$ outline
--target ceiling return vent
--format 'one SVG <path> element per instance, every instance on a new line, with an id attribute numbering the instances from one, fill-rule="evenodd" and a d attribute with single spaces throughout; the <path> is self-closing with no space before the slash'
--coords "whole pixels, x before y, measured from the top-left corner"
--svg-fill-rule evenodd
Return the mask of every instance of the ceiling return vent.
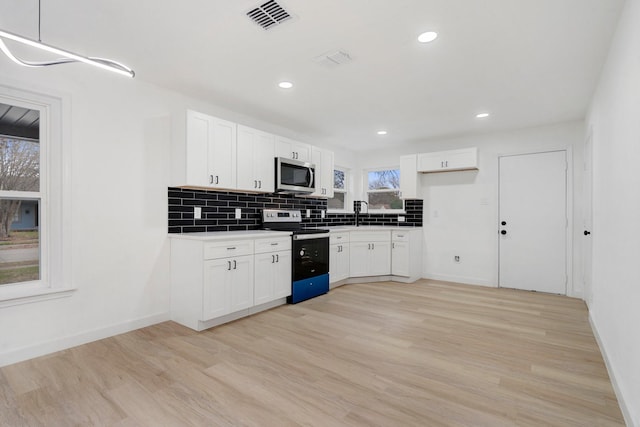
<path id="1" fill-rule="evenodd" d="M 264 29 L 267 30 L 280 24 L 290 19 L 291 15 L 275 1 L 271 0 L 251 10 L 247 14 L 252 20 Z"/>
<path id="2" fill-rule="evenodd" d="M 327 52 L 314 58 L 313 57 L 313 61 L 324 66 L 333 67 L 347 63 L 352 61 L 352 57 L 347 53 L 341 50 L 333 51 Z"/>

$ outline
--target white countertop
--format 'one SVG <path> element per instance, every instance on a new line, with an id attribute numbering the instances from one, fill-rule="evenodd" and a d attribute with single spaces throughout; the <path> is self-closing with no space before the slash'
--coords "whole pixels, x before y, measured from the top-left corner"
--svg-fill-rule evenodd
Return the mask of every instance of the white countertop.
<path id="1" fill-rule="evenodd" d="M 334 232 L 357 231 L 395 231 L 397 230 L 406 231 L 414 229 L 422 229 L 422 227 L 416 227 L 394 226 L 341 226 L 337 226 L 333 227 L 328 227 L 329 230 Z"/>
<path id="2" fill-rule="evenodd" d="M 278 237 L 289 236 L 293 233 L 285 231 L 257 230 L 251 230 L 247 231 L 239 231 L 217 232 L 207 232 L 185 233 L 181 234 L 175 233 L 170 233 L 169 236 L 171 238 L 193 240 L 218 240 L 241 239 L 250 239 L 261 238 Z"/>
<path id="3" fill-rule="evenodd" d="M 259 230 L 251 230 L 247 231 L 210 232 L 182 233 L 184 234 L 175 233 L 169 233 L 169 238 L 193 240 L 219 240 L 242 239 L 266 238 L 273 237 L 289 236 L 293 233 L 285 231 Z M 327 229 L 331 232 L 375 231 L 408 231 L 414 229 L 421 229 L 422 227 L 381 226 L 336 226 L 334 227 L 318 227 L 322 229 Z"/>

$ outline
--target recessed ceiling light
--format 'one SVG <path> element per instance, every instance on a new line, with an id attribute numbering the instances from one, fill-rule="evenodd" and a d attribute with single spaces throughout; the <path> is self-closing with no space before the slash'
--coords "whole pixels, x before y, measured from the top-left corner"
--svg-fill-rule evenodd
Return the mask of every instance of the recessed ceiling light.
<path id="1" fill-rule="evenodd" d="M 476 115 L 476 118 L 485 118 L 489 117 L 490 114 L 485 112 L 486 113 L 480 113 Z"/>
<path id="2" fill-rule="evenodd" d="M 281 88 L 285 89 L 289 89 L 293 87 L 293 83 L 287 81 L 283 81 L 278 84 L 278 86 Z"/>
<path id="3" fill-rule="evenodd" d="M 430 31 L 429 32 L 425 32 L 419 35 L 418 40 L 419 42 L 424 43 L 428 43 L 434 41 L 438 36 L 437 32 Z"/>
<path id="4" fill-rule="evenodd" d="M 385 130 L 380 130 L 376 132 L 378 133 L 376 134 L 381 135 L 386 135 L 388 132 Z"/>

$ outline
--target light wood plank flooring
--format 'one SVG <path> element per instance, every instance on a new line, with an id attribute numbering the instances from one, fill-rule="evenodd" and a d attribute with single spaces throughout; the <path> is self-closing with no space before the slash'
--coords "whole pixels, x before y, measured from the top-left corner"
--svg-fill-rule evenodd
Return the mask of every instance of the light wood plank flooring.
<path id="1" fill-rule="evenodd" d="M 7 426 L 187 426 L 501 426 L 505 425 L 558 426 L 610 426 L 624 424 L 605 366 L 589 325 L 584 302 L 569 298 L 519 291 L 452 284 L 422 280 L 414 284 L 385 283 L 346 285 L 318 298 L 295 305 L 284 306 L 200 333 L 168 322 L 0 369 L 0 425 Z"/>

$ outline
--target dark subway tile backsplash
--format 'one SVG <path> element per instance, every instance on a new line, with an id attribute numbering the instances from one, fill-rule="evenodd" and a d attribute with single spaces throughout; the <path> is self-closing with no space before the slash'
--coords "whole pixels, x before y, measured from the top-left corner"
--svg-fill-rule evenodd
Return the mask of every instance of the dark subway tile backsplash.
<path id="1" fill-rule="evenodd" d="M 168 233 L 212 232 L 261 229 L 261 213 L 264 208 L 283 209 L 297 209 L 303 211 L 303 225 L 309 227 L 343 226 L 355 225 L 355 213 L 326 213 L 325 218 L 321 218 L 321 211 L 327 211 L 327 200 L 283 194 L 258 194 L 186 189 L 170 187 L 168 191 Z M 359 214 L 360 225 L 406 226 L 411 227 L 422 226 L 423 200 L 405 200 L 405 209 L 405 222 L 398 222 L 398 214 Z M 202 219 L 194 219 L 193 207 L 202 207 Z M 242 208 L 242 219 L 235 219 L 235 208 Z M 307 209 L 311 210 L 311 217 L 307 218 L 305 213 Z"/>

